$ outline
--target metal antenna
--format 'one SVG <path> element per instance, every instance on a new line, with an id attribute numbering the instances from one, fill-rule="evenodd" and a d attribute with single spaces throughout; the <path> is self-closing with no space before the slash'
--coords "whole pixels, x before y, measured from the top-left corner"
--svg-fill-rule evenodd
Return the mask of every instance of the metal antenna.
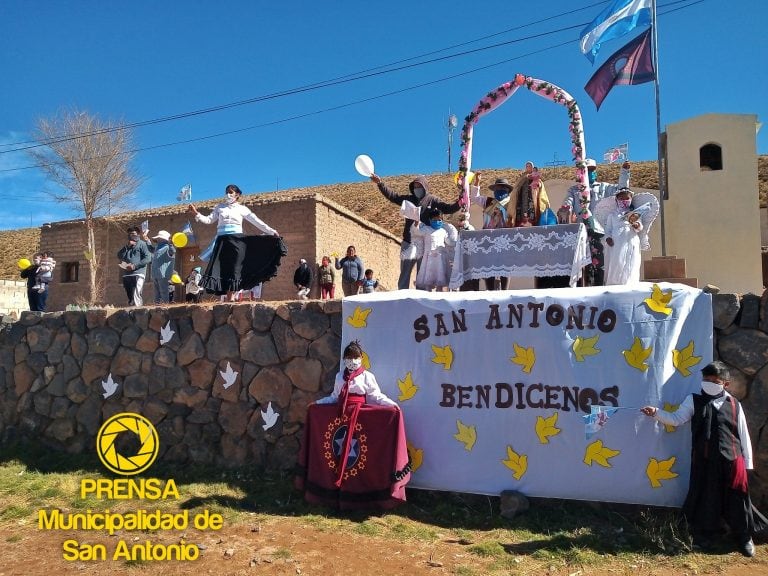
<path id="1" fill-rule="evenodd" d="M 545 163 L 545 166 L 552 167 L 556 175 L 559 175 L 557 168 L 566 164 L 566 162 L 562 160 L 558 160 L 558 156 L 556 152 L 553 155 L 553 161 Z"/>
<path id="2" fill-rule="evenodd" d="M 447 122 L 448 138 L 447 150 L 448 166 L 448 173 L 450 174 L 452 171 L 452 152 L 453 134 L 457 126 L 457 118 L 455 114 L 451 114 L 449 108 L 449 114 Z"/>

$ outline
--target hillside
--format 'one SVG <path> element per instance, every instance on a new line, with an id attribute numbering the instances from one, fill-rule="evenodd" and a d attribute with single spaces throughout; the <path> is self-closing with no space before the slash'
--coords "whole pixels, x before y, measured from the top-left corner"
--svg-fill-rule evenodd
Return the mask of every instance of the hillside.
<path id="1" fill-rule="evenodd" d="M 16 279 L 21 280 L 17 263 L 20 258 L 24 258 L 31 259 L 32 255 L 40 249 L 40 242 L 41 234 L 39 228 L 25 228 L 16 230 L 0 231 L 0 244 L 3 248 L 0 258 L 0 279 Z"/>
<path id="2" fill-rule="evenodd" d="M 245 197 L 246 202 L 256 201 L 256 203 L 299 193 L 314 193 L 322 195 L 399 236 L 402 230 L 402 221 L 397 209 L 380 194 L 374 184 L 361 178 L 361 182 L 323 185 L 262 194 L 249 195 Z M 19 277 L 16 263 L 19 258 L 27 257 L 40 248 L 40 230 L 35 227 L 10 231 L 0 231 L 0 243 L 4 248 L 0 260 L 0 279 L 15 279 Z M 657 162 L 632 162 L 632 186 L 650 189 L 658 189 Z M 453 202 L 458 197 L 452 174 L 439 173 L 427 175 L 431 193 L 448 202 Z M 758 179 L 760 203 L 761 207 L 768 205 L 768 156 L 759 156 L 758 161 Z M 484 186 L 498 178 L 504 177 L 512 181 L 521 173 L 520 169 L 490 169 L 476 168 L 483 173 Z M 416 175 L 383 176 L 384 182 L 391 188 L 401 194 L 406 192 L 408 184 Z M 541 169 L 544 180 L 556 178 L 570 178 L 574 175 L 571 167 Z M 620 165 L 599 165 L 599 179 L 611 182 L 617 182 Z M 180 206 L 171 206 L 152 210 L 154 214 L 176 212 Z M 130 220 L 130 215 L 122 214 L 114 220 Z M 200 206 L 206 206 L 214 201 L 200 202 Z M 149 217 L 149 212 L 141 217 Z"/>

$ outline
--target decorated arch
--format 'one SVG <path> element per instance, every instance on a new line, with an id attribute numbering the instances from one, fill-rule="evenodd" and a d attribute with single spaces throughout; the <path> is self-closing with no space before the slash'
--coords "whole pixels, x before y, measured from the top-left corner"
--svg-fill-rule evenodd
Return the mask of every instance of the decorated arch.
<path id="1" fill-rule="evenodd" d="M 473 110 L 465 119 L 461 134 L 462 150 L 459 165 L 459 183 L 463 186 L 462 202 L 465 206 L 469 206 L 469 193 L 470 179 L 465 178 L 471 167 L 474 125 L 484 116 L 496 109 L 509 99 L 521 86 L 540 96 L 565 107 L 568 113 L 572 155 L 576 168 L 576 179 L 582 187 L 582 191 L 579 214 L 586 224 L 591 224 L 591 214 L 589 210 L 588 180 L 585 162 L 585 144 L 581 112 L 575 99 L 567 92 L 558 86 L 549 82 L 517 74 L 513 81 L 507 82 L 497 87 L 480 100 Z"/>

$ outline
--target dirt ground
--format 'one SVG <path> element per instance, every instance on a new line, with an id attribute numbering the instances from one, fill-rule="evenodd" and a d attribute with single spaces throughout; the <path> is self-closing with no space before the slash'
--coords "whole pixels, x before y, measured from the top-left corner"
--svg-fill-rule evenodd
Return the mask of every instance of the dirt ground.
<path id="1" fill-rule="evenodd" d="M 728 555 L 725 570 L 722 562 L 702 555 L 691 555 L 684 561 L 671 558 L 662 565 L 651 565 L 644 561 L 634 564 L 611 557 L 599 565 L 580 566 L 548 565 L 544 559 L 512 554 L 511 569 L 493 571 L 494 558 L 479 557 L 468 550 L 468 542 L 459 541 L 445 533 L 437 542 L 399 541 L 356 534 L 346 536 L 342 542 L 335 533 L 317 529 L 294 517 L 270 519 L 267 523 L 225 526 L 218 532 L 190 530 L 187 534 L 169 531 L 153 535 L 121 534 L 111 537 L 95 532 L 42 532 L 34 525 L 0 526 L 2 549 L 0 556 L 0 576 L 50 576 L 54 574 L 74 574 L 108 576 L 130 574 L 173 576 L 185 574 L 224 576 L 268 574 L 273 575 L 336 575 L 343 576 L 434 575 L 537 574 L 578 576 L 637 575 L 675 576 L 709 574 L 725 576 L 748 576 L 768 575 L 768 545 L 759 546 L 755 558 L 747 559 L 735 552 Z M 114 560 L 110 557 L 119 539 L 131 544 L 147 541 L 168 544 L 179 543 L 184 536 L 184 542 L 201 544 L 204 548 L 196 561 L 168 561 L 128 563 L 121 559 Z M 107 547 L 107 561 L 64 561 L 62 543 L 70 538 L 91 544 L 102 543 Z"/>

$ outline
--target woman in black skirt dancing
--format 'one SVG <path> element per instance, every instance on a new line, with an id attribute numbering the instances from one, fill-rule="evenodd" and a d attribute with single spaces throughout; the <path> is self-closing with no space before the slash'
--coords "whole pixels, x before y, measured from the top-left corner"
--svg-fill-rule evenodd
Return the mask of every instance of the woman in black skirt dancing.
<path id="1" fill-rule="evenodd" d="M 247 290 L 258 284 L 275 276 L 280 263 L 280 259 L 287 252 L 278 232 L 259 219 L 249 208 L 238 202 L 243 192 L 236 185 L 230 184 L 225 189 L 225 202 L 218 204 L 208 217 L 200 214 L 194 205 L 190 204 L 189 211 L 194 214 L 196 221 L 206 224 L 217 222 L 217 234 L 213 243 L 199 256 L 203 260 L 208 260 L 208 266 L 200 284 L 209 293 L 227 296 L 230 301 L 234 301 L 234 294 L 239 290 Z M 268 236 L 244 236 L 243 231 L 243 219 L 249 222 Z"/>

